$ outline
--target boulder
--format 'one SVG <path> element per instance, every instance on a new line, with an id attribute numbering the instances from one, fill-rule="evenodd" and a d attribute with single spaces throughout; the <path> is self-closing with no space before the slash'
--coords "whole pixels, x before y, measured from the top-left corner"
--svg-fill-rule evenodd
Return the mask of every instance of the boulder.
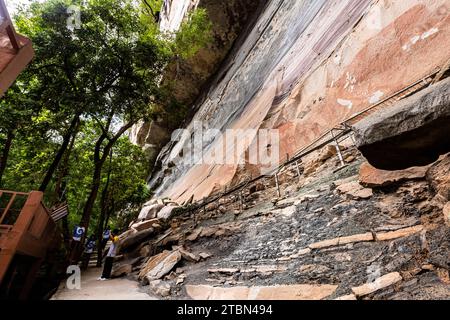
<path id="1" fill-rule="evenodd" d="M 199 254 L 199 255 L 201 258 L 205 260 L 209 258 L 210 256 L 211 258 L 211 254 L 205 253 L 206 252 L 202 252 L 200 253 Z"/>
<path id="2" fill-rule="evenodd" d="M 427 173 L 427 180 L 430 184 L 436 194 L 436 200 L 443 205 L 450 201 L 450 154 L 447 154 L 440 157 L 439 161 L 434 164 L 430 168 Z"/>
<path id="3" fill-rule="evenodd" d="M 137 231 L 134 229 L 130 229 L 128 230 L 123 233 L 119 235 L 119 240 L 122 241 L 127 238 L 136 233 Z"/>
<path id="4" fill-rule="evenodd" d="M 320 152 L 316 160 L 318 163 L 322 163 L 336 155 L 337 155 L 337 150 L 335 145 L 328 145 L 326 146 L 320 150 Z M 340 147 L 342 151 L 342 147 L 340 145 Z"/>
<path id="5" fill-rule="evenodd" d="M 337 155 L 337 150 L 335 145 L 326 145 L 321 149 L 307 156 L 304 163 L 304 169 L 303 173 L 305 176 L 309 176 L 315 172 L 316 172 L 319 167 L 323 165 L 326 161 L 333 157 Z M 346 147 L 340 146 L 341 150 L 345 150 Z"/>
<path id="6" fill-rule="evenodd" d="M 146 279 L 150 282 L 154 280 L 158 280 L 170 272 L 181 259 L 181 253 L 177 250 L 175 251 L 165 251 L 157 255 L 150 258 L 142 269 L 139 275 L 140 280 Z"/>
<path id="7" fill-rule="evenodd" d="M 115 264 L 112 270 L 111 275 L 113 277 L 120 277 L 128 274 L 132 272 L 132 264 Z"/>
<path id="8" fill-rule="evenodd" d="M 402 170 L 389 171 L 385 170 L 378 169 L 374 167 L 367 162 L 366 162 L 361 165 L 359 175 L 359 181 L 361 185 L 368 188 L 383 187 L 402 182 L 407 180 L 424 179 L 429 168 L 429 166 L 419 167 L 414 167 Z"/>
<path id="9" fill-rule="evenodd" d="M 210 237 L 214 235 L 215 233 L 219 231 L 219 227 L 209 226 L 211 227 L 204 227 L 201 232 L 199 236 L 202 237 Z"/>
<path id="10" fill-rule="evenodd" d="M 150 228 L 145 230 L 134 233 L 130 235 L 126 238 L 121 241 L 119 245 L 120 249 L 122 251 L 134 246 L 141 242 L 149 237 L 154 234 L 154 228 Z"/>
<path id="11" fill-rule="evenodd" d="M 165 206 L 162 204 L 157 203 L 149 206 L 144 206 L 141 210 L 137 220 L 142 221 L 156 218 L 157 213 Z"/>
<path id="12" fill-rule="evenodd" d="M 448 202 L 444 207 L 443 209 L 444 219 L 447 226 L 450 227 L 450 202 Z"/>
<path id="13" fill-rule="evenodd" d="M 416 166 L 425 166 L 438 160 L 439 156 L 450 151 L 450 102 L 450 78 L 449 78 L 427 88 L 416 94 L 402 100 L 390 107 L 375 112 L 353 125 L 357 147 L 373 167 L 385 170 L 400 170 Z"/>
<path id="14" fill-rule="evenodd" d="M 171 287 L 170 284 L 161 280 L 154 280 L 149 283 L 150 287 L 151 290 L 156 294 L 162 297 L 166 297 L 170 296 Z"/>
<path id="15" fill-rule="evenodd" d="M 154 219 L 153 219 L 136 223 L 135 223 L 130 227 L 138 231 L 140 231 L 148 229 L 153 227 L 153 225 L 158 223 L 159 221 L 160 220 L 156 218 Z"/>
<path id="16" fill-rule="evenodd" d="M 176 281 L 176 285 L 180 285 L 180 284 L 184 283 L 185 279 L 186 279 L 186 275 L 183 274 L 179 276 L 178 277 Z"/>
<path id="17" fill-rule="evenodd" d="M 191 262 L 198 262 L 200 259 L 200 257 L 192 253 L 187 251 L 184 249 L 180 247 L 179 246 L 178 250 L 180 253 L 183 259 L 184 259 Z"/>
<path id="18" fill-rule="evenodd" d="M 169 220 L 173 217 L 174 211 L 176 208 L 180 208 L 176 206 L 164 206 L 157 214 L 157 218 L 162 220 L 165 221 Z"/>
<path id="19" fill-rule="evenodd" d="M 343 194 L 345 194 L 354 199 L 367 199 L 373 196 L 373 192 L 372 189 L 368 188 L 364 188 L 358 181 L 353 181 L 351 182 L 343 183 L 336 188 L 336 190 Z"/>
<path id="20" fill-rule="evenodd" d="M 152 249 L 150 245 L 146 245 L 144 246 L 139 250 L 139 254 L 141 257 L 145 257 L 149 256 L 152 251 Z"/>

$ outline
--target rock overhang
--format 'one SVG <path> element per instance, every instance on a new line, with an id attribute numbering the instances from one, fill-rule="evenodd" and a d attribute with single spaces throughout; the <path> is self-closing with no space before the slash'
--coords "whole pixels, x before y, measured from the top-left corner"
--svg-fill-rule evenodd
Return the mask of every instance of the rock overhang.
<path id="1" fill-rule="evenodd" d="M 372 165 L 380 169 L 389 170 L 400 170 L 415 166 L 424 166 L 438 160 L 439 156 L 450 151 L 450 77 L 419 92 L 388 108 L 377 112 L 362 120 L 353 126 L 357 145 L 359 149 Z"/>

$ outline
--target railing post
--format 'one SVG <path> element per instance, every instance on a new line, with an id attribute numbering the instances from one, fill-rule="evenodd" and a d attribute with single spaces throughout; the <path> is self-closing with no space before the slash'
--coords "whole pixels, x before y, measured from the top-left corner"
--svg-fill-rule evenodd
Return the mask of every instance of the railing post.
<path id="1" fill-rule="evenodd" d="M 346 165 L 340 148 L 339 145 L 338 141 L 335 137 L 335 136 L 332 129 L 331 132 L 331 134 L 333 139 L 335 143 L 335 147 L 337 151 L 338 157 L 340 161 L 342 167 Z"/>
<path id="2" fill-rule="evenodd" d="M 356 145 L 356 139 L 353 131 L 352 133 L 351 131 L 350 136 L 353 144 Z"/>
<path id="3" fill-rule="evenodd" d="M 301 175 L 298 161 L 295 161 L 296 169 L 298 176 L 299 182 L 300 180 Z"/>
<path id="4" fill-rule="evenodd" d="M 339 160 L 340 160 L 341 166 L 345 166 L 346 165 L 338 143 L 337 140 L 335 140 L 336 146 L 335 146 L 337 151 Z"/>
<path id="5" fill-rule="evenodd" d="M 278 172 L 276 172 L 274 176 L 277 190 L 278 198 L 281 198 L 281 192 L 279 182 L 278 176 Z"/>

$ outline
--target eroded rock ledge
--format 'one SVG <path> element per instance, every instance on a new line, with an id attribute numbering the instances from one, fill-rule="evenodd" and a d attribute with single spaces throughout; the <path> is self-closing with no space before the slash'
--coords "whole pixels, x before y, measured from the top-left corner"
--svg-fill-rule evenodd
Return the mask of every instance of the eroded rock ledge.
<path id="1" fill-rule="evenodd" d="M 450 151 L 450 77 L 410 97 L 387 109 L 382 110 L 373 114 L 356 124 L 354 128 L 358 148 L 373 166 L 386 170 L 395 170 L 404 169 L 415 166 L 424 166 L 437 160 L 440 155 Z"/>

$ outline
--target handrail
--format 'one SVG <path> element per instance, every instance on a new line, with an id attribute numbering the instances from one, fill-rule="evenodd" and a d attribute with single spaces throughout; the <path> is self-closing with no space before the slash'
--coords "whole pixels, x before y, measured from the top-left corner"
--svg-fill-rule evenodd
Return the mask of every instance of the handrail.
<path id="1" fill-rule="evenodd" d="M 230 189 L 215 195 L 211 195 L 204 198 L 201 202 L 199 201 L 189 207 L 188 210 L 191 211 L 215 202 L 224 197 L 234 193 L 239 190 L 244 188 L 249 185 L 269 176 L 278 174 L 280 170 L 290 164 L 297 162 L 307 155 L 329 144 L 337 141 L 341 138 L 348 135 L 352 130 L 349 125 L 350 122 L 393 99 L 398 98 L 399 101 L 406 96 L 408 91 L 421 84 L 423 85 L 412 92 L 415 92 L 432 83 L 432 78 L 438 74 L 443 69 L 438 67 L 433 72 L 391 95 L 379 102 L 351 116 L 340 123 L 340 125 L 324 132 L 322 135 L 300 150 L 291 158 L 270 172 L 264 175 L 261 175 L 251 180 L 245 181 Z M 336 135 L 332 134 L 336 130 L 341 131 Z M 330 134 L 331 138 L 321 141 Z"/>
<path id="2" fill-rule="evenodd" d="M 13 194 L 19 195 L 22 196 L 27 196 L 31 193 L 22 192 L 19 192 L 7 190 L 0 190 L 0 198 L 2 194 L 2 193 Z"/>

